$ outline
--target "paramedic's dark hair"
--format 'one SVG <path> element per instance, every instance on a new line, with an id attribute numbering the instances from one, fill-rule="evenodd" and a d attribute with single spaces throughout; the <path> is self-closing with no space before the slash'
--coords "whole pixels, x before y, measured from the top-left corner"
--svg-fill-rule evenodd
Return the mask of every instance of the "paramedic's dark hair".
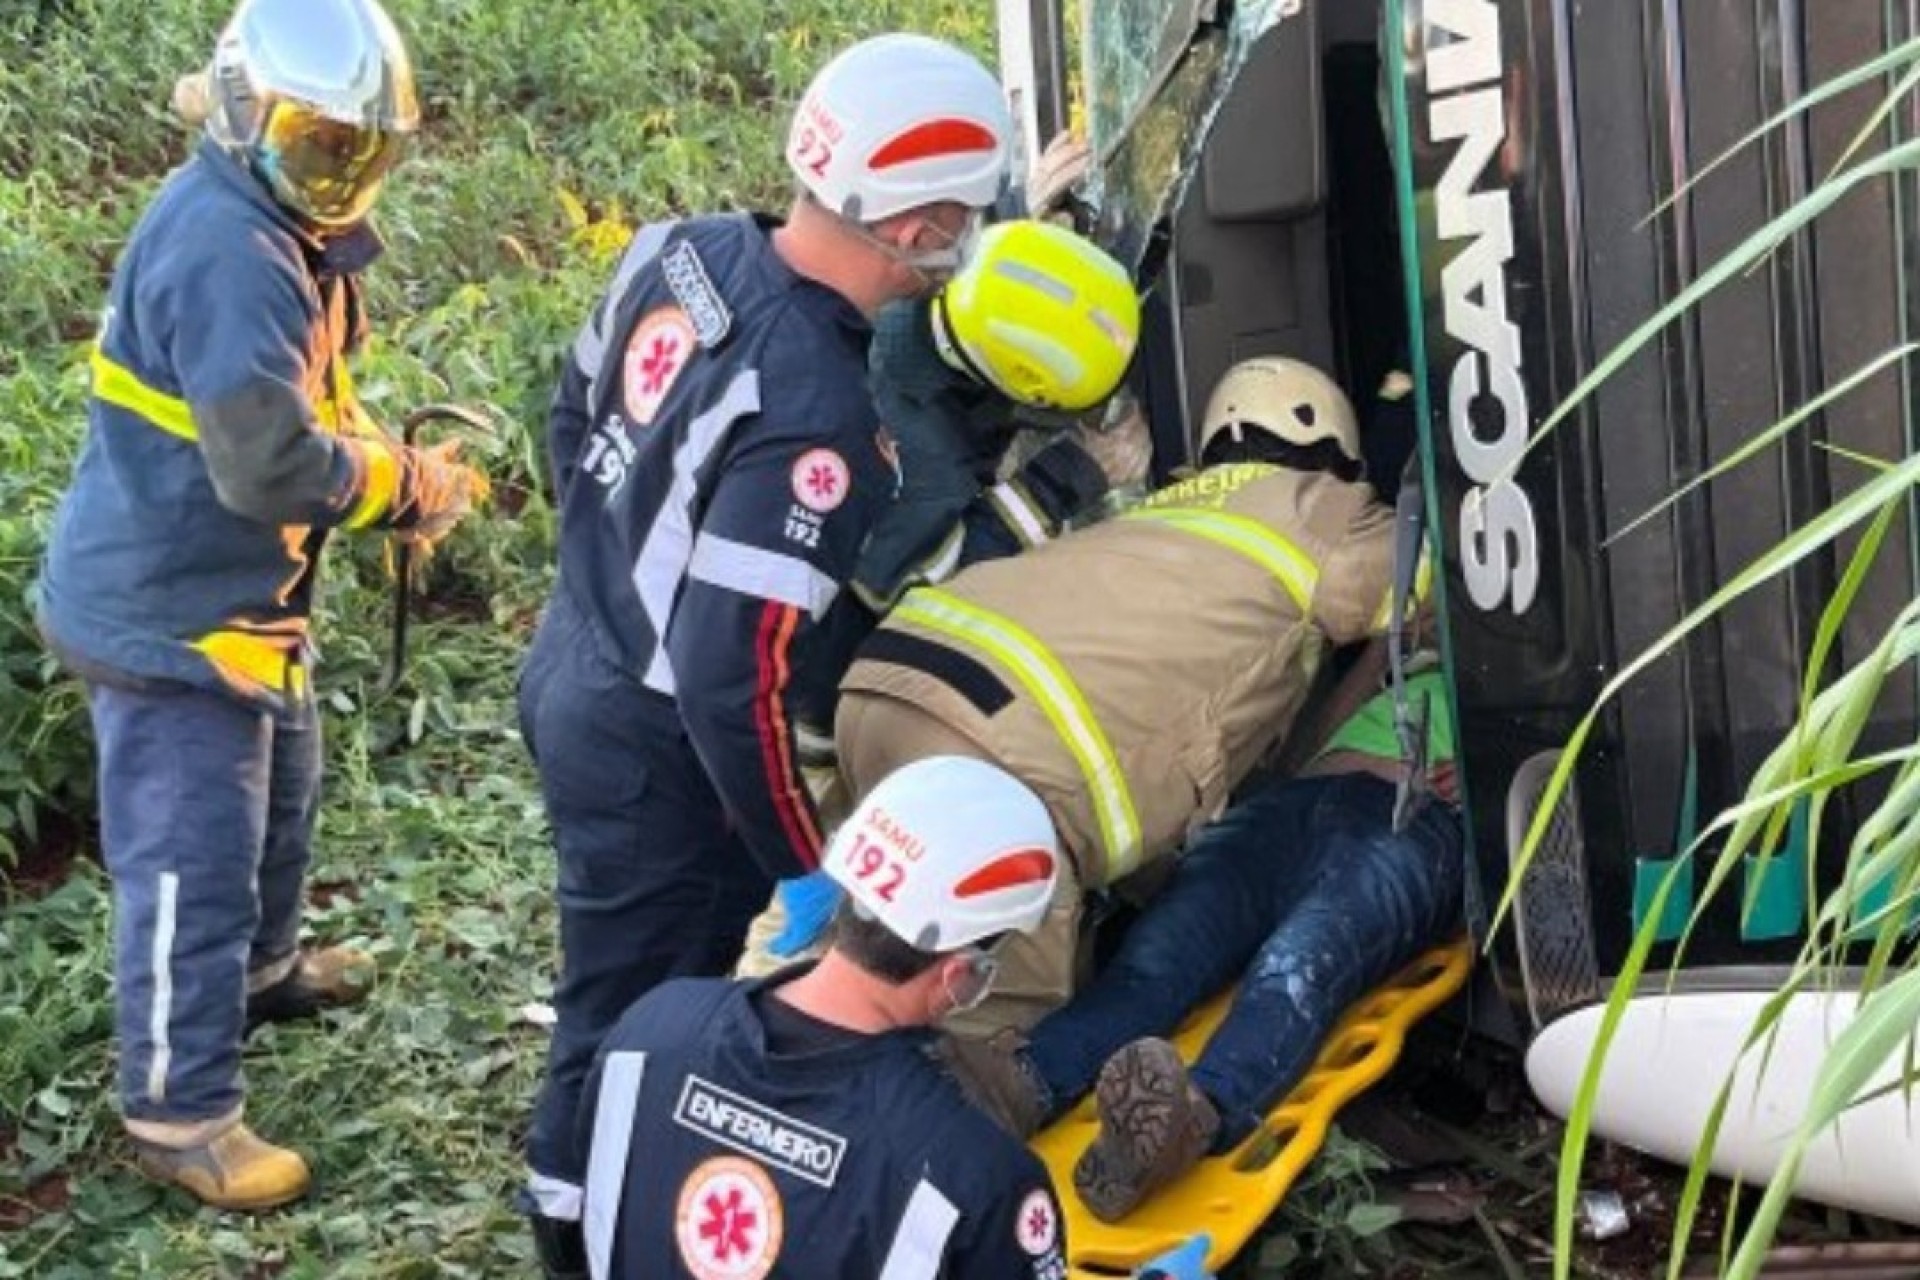
<path id="1" fill-rule="evenodd" d="M 1246 428 L 1237 441 L 1226 431 L 1216 435 L 1200 457 L 1200 466 L 1207 467 L 1230 463 L 1266 463 L 1301 471 L 1325 471 L 1348 483 L 1358 482 L 1365 474 L 1362 464 L 1346 455 L 1332 438 L 1322 439 L 1306 446 L 1281 439 L 1266 431 Z"/>
<path id="2" fill-rule="evenodd" d="M 920 950 L 901 940 L 877 920 L 861 917 L 849 903 L 843 903 L 834 917 L 830 945 L 863 971 L 892 985 L 901 985 L 928 971 L 941 958 L 939 954 Z"/>

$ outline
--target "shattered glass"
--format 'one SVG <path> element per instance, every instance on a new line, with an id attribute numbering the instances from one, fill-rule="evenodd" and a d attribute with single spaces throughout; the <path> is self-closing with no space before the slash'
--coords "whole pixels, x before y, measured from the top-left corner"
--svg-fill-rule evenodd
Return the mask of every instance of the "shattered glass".
<path id="1" fill-rule="evenodd" d="M 1131 268 L 1140 266 L 1155 226 L 1174 208 L 1198 166 L 1205 139 L 1236 76 L 1256 40 L 1283 19 L 1300 12 L 1300 0 L 1084 0 L 1089 138 L 1098 161 L 1089 177 L 1086 194 L 1097 213 L 1096 237 Z"/>

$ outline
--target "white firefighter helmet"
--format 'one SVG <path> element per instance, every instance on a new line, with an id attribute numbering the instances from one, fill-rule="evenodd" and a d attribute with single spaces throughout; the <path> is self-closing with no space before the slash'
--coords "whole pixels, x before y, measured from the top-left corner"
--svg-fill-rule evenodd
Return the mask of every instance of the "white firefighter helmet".
<path id="1" fill-rule="evenodd" d="M 400 36 L 377 0 L 243 0 L 218 42 L 209 74 L 208 135 L 239 158 L 280 204 L 322 231 L 349 227 L 364 218 L 420 121 L 411 62 Z"/>
<path id="2" fill-rule="evenodd" d="M 1303 448 L 1331 440 L 1346 458 L 1358 464 L 1361 460 L 1358 424 L 1351 403 L 1336 383 L 1314 366 L 1288 357 L 1266 356 L 1245 360 L 1231 368 L 1216 386 L 1206 408 L 1199 443 L 1200 455 L 1223 433 L 1240 442 L 1248 431 L 1262 432 Z"/>

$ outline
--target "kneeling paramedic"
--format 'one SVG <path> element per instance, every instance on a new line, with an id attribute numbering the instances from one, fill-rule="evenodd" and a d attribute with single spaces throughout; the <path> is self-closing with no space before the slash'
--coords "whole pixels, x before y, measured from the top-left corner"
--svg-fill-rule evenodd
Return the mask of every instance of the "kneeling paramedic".
<path id="1" fill-rule="evenodd" d="M 862 41 L 828 63 L 810 85 L 791 121 L 785 157 L 799 187 L 785 222 L 747 215 L 696 217 L 642 228 L 572 349 L 548 426 L 561 528 L 557 582 L 521 675 L 519 721 L 538 770 L 556 847 L 562 966 L 554 997 L 558 1021 L 528 1143 L 528 1198 L 543 1266 L 577 1270 L 582 1176 L 570 1134 L 581 1087 L 603 1033 L 632 1001 L 668 977 L 726 973 L 776 880 L 813 870 L 822 848 L 821 825 L 799 769 L 790 700 L 822 658 L 818 640 L 869 530 L 897 486 L 864 381 L 871 317 L 891 301 L 927 295 L 958 266 L 960 245 L 1003 186 L 1011 127 L 1000 85 L 971 55 L 928 37 L 898 34 Z"/>
<path id="2" fill-rule="evenodd" d="M 633 1005 L 607 1037 L 582 1101 L 581 1134 L 589 1149 L 585 1212 L 588 1264 L 592 1277 L 754 1276 L 798 1280 L 1065 1277 L 1065 1227 L 1045 1169 L 1030 1151 L 967 1101 L 930 1051 L 933 1021 L 983 996 L 993 978 L 995 940 L 1032 927 L 1047 911 L 1059 857 L 1047 811 L 1030 791 L 993 765 L 959 757 L 916 761 L 879 784 L 836 833 L 823 864 L 848 895 L 821 960 L 756 982 L 686 979 L 665 983 Z M 1198 1277 L 1204 1241 L 1141 1274 Z"/>
<path id="3" fill-rule="evenodd" d="M 1263 357 L 1234 367 L 1214 391 L 1203 426 L 1198 474 L 1160 490 L 1124 516 L 1074 532 L 1019 557 L 973 566 L 944 585 L 911 592 L 865 645 L 843 683 L 836 729 L 841 767 L 856 795 L 902 764 L 929 754 L 964 754 L 990 760 L 1019 777 L 1048 803 L 1068 857 L 1054 911 L 1038 931 L 1005 947 L 996 999 L 952 1027 L 971 1036 L 1031 1023 L 1063 1002 L 1074 988 L 1082 890 L 1098 890 L 1170 857 L 1288 732 L 1330 648 L 1384 629 L 1390 615 L 1394 515 L 1361 479 L 1357 425 L 1345 396 L 1329 378 L 1299 361 Z"/>
<path id="4" fill-rule="evenodd" d="M 988 227 L 956 274 L 932 299 L 895 303 L 878 318 L 870 361 L 870 388 L 901 469 L 901 490 L 881 513 L 855 567 L 852 600 L 833 612 L 830 645 L 839 657 L 819 667 L 835 683 L 861 641 L 911 586 L 943 581 L 968 564 L 1014 554 L 1056 537 L 1068 520 L 1093 508 L 1109 490 L 1142 480 L 1152 451 L 1138 410 L 1104 424 L 1101 412 L 1127 372 L 1137 342 L 1141 303 L 1123 267 L 1087 240 L 1062 227 L 1025 218 Z M 823 878 L 783 880 L 774 906 L 756 922 L 740 971 L 744 977 L 770 972 L 820 933 L 835 899 Z M 830 731 L 837 690 L 832 683 L 802 693 L 797 736 L 808 778 L 836 780 Z M 1023 431 L 1054 436 L 1001 479 L 1006 455 Z M 816 785 L 825 821 L 845 811 L 845 798 Z"/>
<path id="5" fill-rule="evenodd" d="M 85 681 L 98 752 L 103 854 L 113 882 L 119 1099 L 142 1169 L 222 1208 L 263 1208 L 300 1196 L 310 1176 L 301 1155 L 259 1140 L 242 1122 L 241 1039 L 257 1022 L 309 1015 L 362 993 L 372 962 L 343 948 L 299 949 L 300 904 L 319 795 L 322 741 L 312 697 L 310 618 L 321 551 L 331 529 L 393 529 L 422 542 L 441 537 L 485 490 L 484 478 L 443 451 L 407 449 L 379 432 L 355 402 L 345 358 L 366 336 L 360 275 L 381 248 L 365 217 L 419 118 L 408 57 L 387 16 L 373 0 L 248 0 L 220 37 L 212 64 L 205 141 L 151 202 L 119 260 L 93 355 L 88 435 L 55 522 L 36 593 L 39 622 L 53 649 Z"/>

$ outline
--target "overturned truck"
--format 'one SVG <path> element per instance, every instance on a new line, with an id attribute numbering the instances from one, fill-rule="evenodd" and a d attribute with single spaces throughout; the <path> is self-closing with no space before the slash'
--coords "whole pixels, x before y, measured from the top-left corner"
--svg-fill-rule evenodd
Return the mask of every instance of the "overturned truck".
<path id="1" fill-rule="evenodd" d="M 1713 159 L 1816 86 L 1920 34 L 1914 8 L 1863 0 L 1737 6 L 1513 0 L 1083 0 L 1077 33 L 1052 0 L 1001 0 L 1001 63 L 1030 148 L 1066 124 L 1076 84 L 1096 159 L 1087 192 L 1092 227 L 1147 283 L 1149 328 L 1134 387 L 1151 409 L 1161 470 L 1184 463 L 1209 387 L 1236 360 L 1262 353 L 1292 354 L 1334 371 L 1364 415 L 1370 476 L 1390 499 L 1404 475 L 1423 488 L 1444 657 L 1457 710 L 1483 953 L 1477 1023 L 1524 1046 L 1535 1092 L 1564 1114 L 1596 1045 L 1605 998 L 1643 924 L 1658 938 L 1646 981 L 1626 1006 L 1594 1109 L 1595 1132 L 1686 1163 L 1757 1014 L 1799 952 L 1814 906 L 1842 873 L 1849 827 L 1876 797 L 1873 782 L 1834 795 L 1818 842 L 1798 820 L 1688 927 L 1713 851 L 1688 852 L 1795 722 L 1818 623 L 1847 563 L 1847 544 L 1807 557 L 1698 628 L 1608 705 L 1499 930 L 1491 919 L 1559 751 L 1609 679 L 1769 547 L 1860 483 L 1859 457 L 1904 458 L 1920 421 L 1920 385 L 1895 361 L 1770 451 L 1621 532 L 1754 434 L 1920 329 L 1920 193 L 1910 175 L 1864 185 L 1675 322 L 1531 448 L 1542 419 L 1634 328 L 1833 169 L 1870 119 L 1885 146 L 1920 130 L 1912 104 L 1876 120 L 1874 84 L 1792 117 L 1664 203 Z M 1763 1076 L 1751 1054 L 1718 1142 L 1715 1169 L 1764 1180 L 1801 1114 L 1819 1058 L 1854 1008 L 1845 976 L 1788 1002 Z M 1806 1158 L 1797 1186 L 1808 1197 L 1920 1223 L 1920 1122 L 1896 1090 L 1850 1110 Z M 1858 592 L 1830 658 L 1834 670 L 1858 663 L 1916 595 L 1913 519 L 1906 511 Z M 1914 742 L 1920 711 L 1911 669 L 1895 672 L 1863 735 L 1862 752 Z"/>

